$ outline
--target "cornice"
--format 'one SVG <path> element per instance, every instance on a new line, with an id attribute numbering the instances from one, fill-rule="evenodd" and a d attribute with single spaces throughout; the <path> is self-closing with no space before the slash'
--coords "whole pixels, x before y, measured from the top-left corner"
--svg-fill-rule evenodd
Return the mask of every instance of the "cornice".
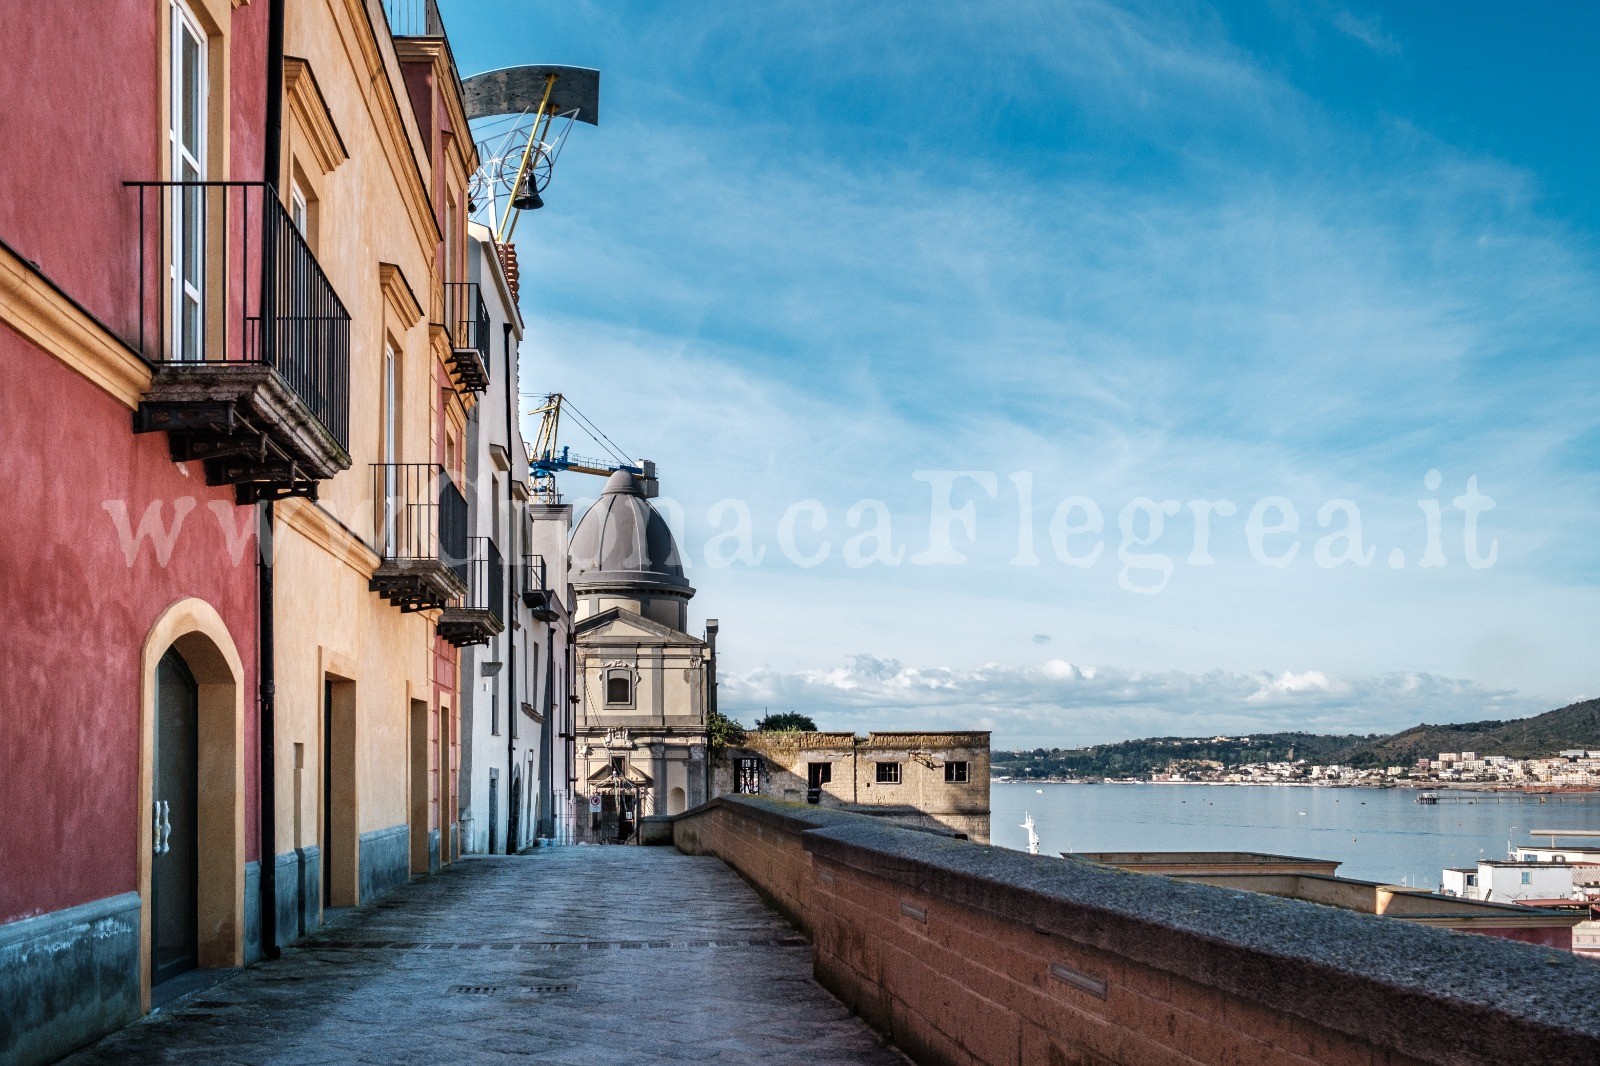
<path id="1" fill-rule="evenodd" d="M 151 369 L 136 353 L 26 261 L 5 245 L 0 243 L 0 320 L 129 408 L 134 410 L 151 383 Z"/>
<path id="2" fill-rule="evenodd" d="M 284 60 L 284 80 L 285 92 L 291 112 L 300 123 L 307 135 L 315 159 L 324 174 L 330 173 L 340 164 L 350 157 L 308 61 L 298 57 L 286 56 Z"/>
<path id="3" fill-rule="evenodd" d="M 380 563 L 378 555 L 354 533 L 315 502 L 292 498 L 279 503 L 277 512 L 288 527 L 294 530 L 308 541 L 365 578 L 370 579 Z"/>
<path id="4" fill-rule="evenodd" d="M 410 329 L 423 319 L 423 310 L 401 268 L 397 264 L 379 263 L 380 285 L 387 305 L 400 322 L 403 329 Z"/>

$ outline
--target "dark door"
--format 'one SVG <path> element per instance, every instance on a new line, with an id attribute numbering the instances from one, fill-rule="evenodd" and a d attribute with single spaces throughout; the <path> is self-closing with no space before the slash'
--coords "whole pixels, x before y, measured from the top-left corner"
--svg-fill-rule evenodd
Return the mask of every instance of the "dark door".
<path id="1" fill-rule="evenodd" d="M 153 765 L 154 832 L 151 877 L 152 940 L 151 945 L 152 984 L 158 984 L 197 966 L 198 799 L 198 693 L 196 684 L 179 654 L 169 649 L 157 667 Z"/>
<path id="2" fill-rule="evenodd" d="M 324 912 L 332 908 L 333 854 L 333 805 L 331 801 L 333 778 L 333 682 L 325 679 L 323 697 L 322 767 L 322 820 L 320 846 L 320 862 L 322 890 L 321 901 Z"/>
<path id="3" fill-rule="evenodd" d="M 823 786 L 831 782 L 831 763 L 808 763 L 808 780 L 807 801 L 811 804 L 820 804 Z"/>
<path id="4" fill-rule="evenodd" d="M 505 850 L 507 854 L 515 854 L 521 846 L 520 834 L 522 801 L 522 783 L 520 767 L 513 766 L 511 770 L 511 783 L 508 798 L 508 821 Z"/>
<path id="5" fill-rule="evenodd" d="M 491 767 L 489 781 L 488 824 L 488 850 L 491 854 L 497 851 L 497 836 L 496 829 L 498 818 L 498 793 L 499 779 L 498 770 Z"/>

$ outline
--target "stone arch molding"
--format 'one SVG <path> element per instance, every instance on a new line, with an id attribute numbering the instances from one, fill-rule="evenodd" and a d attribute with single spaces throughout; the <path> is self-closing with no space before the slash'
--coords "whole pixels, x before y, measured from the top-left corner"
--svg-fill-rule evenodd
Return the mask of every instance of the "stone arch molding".
<path id="1" fill-rule="evenodd" d="M 204 967 L 240 966 L 244 960 L 245 799 L 244 795 L 245 673 L 240 653 L 224 620 L 211 604 L 192 597 L 173 603 L 157 618 L 146 637 L 141 652 L 141 757 L 135 822 L 139 827 L 139 890 L 141 897 L 141 997 L 146 1010 L 149 1004 L 151 875 L 153 761 L 157 665 L 170 647 L 181 655 L 198 685 L 199 885 L 197 904 L 199 964 Z"/>

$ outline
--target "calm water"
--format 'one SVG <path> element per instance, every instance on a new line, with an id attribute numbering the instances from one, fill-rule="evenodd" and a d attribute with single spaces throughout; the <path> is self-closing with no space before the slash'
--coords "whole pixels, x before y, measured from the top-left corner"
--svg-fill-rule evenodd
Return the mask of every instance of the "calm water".
<path id="1" fill-rule="evenodd" d="M 1340 860 L 1340 876 L 1437 888 L 1443 867 L 1472 865 L 1480 858 L 1504 858 L 1508 837 L 1518 844 L 1530 844 L 1529 828 L 1600 829 L 1600 795 L 1550 797 L 1541 805 L 1534 796 L 1421 806 L 1413 789 L 1122 784 L 1048 784 L 994 783 L 991 788 L 992 843 L 1024 851 L 1027 833 L 1020 827 L 1025 811 L 1033 814 L 1043 854 L 1076 851 L 1242 850 Z"/>

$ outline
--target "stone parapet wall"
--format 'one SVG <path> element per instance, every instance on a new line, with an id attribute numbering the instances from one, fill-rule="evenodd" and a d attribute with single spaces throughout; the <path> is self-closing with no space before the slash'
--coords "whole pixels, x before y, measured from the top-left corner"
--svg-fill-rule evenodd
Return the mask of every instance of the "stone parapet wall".
<path id="1" fill-rule="evenodd" d="M 1318 906 L 978 845 L 841 811 L 728 795 L 677 818 L 674 841 L 684 852 L 721 856 L 812 937 L 817 979 L 921 1063 L 1148 1063 L 1445 1064 L 1600 1061 L 1600 967 L 1568 954 Z"/>

